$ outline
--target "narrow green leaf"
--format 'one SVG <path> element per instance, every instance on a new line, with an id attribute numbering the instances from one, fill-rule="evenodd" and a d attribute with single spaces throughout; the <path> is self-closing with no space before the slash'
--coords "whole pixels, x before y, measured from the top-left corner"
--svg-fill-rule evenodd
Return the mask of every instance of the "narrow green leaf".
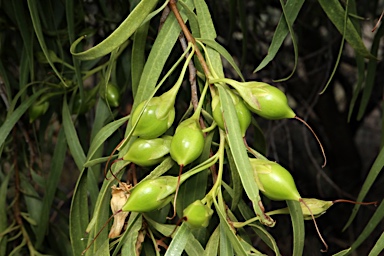
<path id="1" fill-rule="evenodd" d="M 195 8 L 196 8 L 197 18 L 199 22 L 200 34 L 201 38 L 207 38 L 205 39 L 215 40 L 217 36 L 216 30 L 215 30 L 211 16 L 207 5 L 204 0 L 194 0 Z M 217 77 L 222 78 L 224 77 L 223 68 L 221 58 L 219 53 L 211 48 L 207 48 L 207 56 L 209 59 L 213 69 L 211 72 L 214 72 Z"/>
<path id="2" fill-rule="evenodd" d="M 126 116 L 119 119 L 108 124 L 98 131 L 91 143 L 88 153 L 87 157 L 87 161 L 85 164 L 86 166 L 90 162 L 96 152 L 111 135 L 128 120 L 129 120 L 130 116 Z"/>
<path id="3" fill-rule="evenodd" d="M 234 69 L 237 73 L 243 82 L 244 81 L 245 81 L 240 69 L 237 65 L 232 57 L 226 49 L 218 43 L 216 41 L 208 39 L 200 38 L 199 38 L 195 40 L 198 40 L 202 42 L 219 53 L 222 57 L 223 56 Z"/>
<path id="4" fill-rule="evenodd" d="M 302 210 L 300 204 L 301 203 L 297 201 L 287 200 L 286 202 L 288 206 L 292 222 L 293 232 L 293 254 L 291 255 L 303 255 L 304 246 L 305 238 L 305 233 L 304 220 Z"/>
<path id="5" fill-rule="evenodd" d="M 75 51 L 76 47 L 79 43 L 85 37 L 81 37 L 78 39 L 71 45 L 70 50 L 71 54 L 78 58 L 82 60 L 86 60 L 95 59 L 106 55 L 114 50 L 125 42 L 137 29 L 156 5 L 159 0 L 142 0 L 119 26 L 116 30 L 105 39 L 97 45 L 85 51 L 77 53 Z"/>
<path id="6" fill-rule="evenodd" d="M 69 148 L 73 158 L 79 170 L 82 170 L 86 159 L 84 152 L 81 145 L 73 122 L 68 107 L 65 96 L 63 103 L 62 115 L 63 121 L 63 125 Z"/>
<path id="7" fill-rule="evenodd" d="M 215 230 L 212 233 L 208 241 L 204 252 L 204 256 L 218 255 L 218 250 L 220 238 L 220 229 L 218 225 Z"/>
<path id="8" fill-rule="evenodd" d="M 5 140 L 8 136 L 10 132 L 15 125 L 19 120 L 21 117 L 27 110 L 36 100 L 38 97 L 48 90 L 48 88 L 45 88 L 38 91 L 35 93 L 29 98 L 21 103 L 21 105 L 17 107 L 17 109 L 12 112 L 7 118 L 1 126 L 0 129 L 0 147 L 2 147 Z"/>
<path id="9" fill-rule="evenodd" d="M 199 24 L 197 16 L 193 11 L 193 10 L 188 7 L 184 2 L 180 1 L 178 1 L 178 4 L 181 6 L 187 17 L 188 18 L 189 26 L 191 29 L 192 35 L 196 38 L 200 37 L 200 31 Z"/>
<path id="10" fill-rule="evenodd" d="M 370 100 L 372 92 L 375 82 L 377 67 L 378 61 L 374 59 L 370 59 L 368 64 L 367 67 L 367 71 L 365 84 L 364 89 L 362 96 L 359 110 L 357 116 L 357 120 L 361 120 L 364 116 L 368 103 Z M 373 56 L 377 56 L 381 40 L 384 34 L 384 26 L 380 26 L 377 31 L 373 40 L 371 48 L 371 53 Z"/>
<path id="11" fill-rule="evenodd" d="M 384 248 L 384 232 L 383 232 L 372 249 L 369 254 L 368 256 L 375 256 L 380 255 L 381 251 L 382 252 Z"/>
<path id="12" fill-rule="evenodd" d="M 65 130 L 61 129 L 57 138 L 57 143 L 55 147 L 51 161 L 51 165 L 45 188 L 45 192 L 43 200 L 43 204 L 41 213 L 37 228 L 36 235 L 36 247 L 39 248 L 42 244 L 48 227 L 50 210 L 52 207 L 52 205 L 61 176 L 63 170 L 67 147 L 64 131 Z"/>
<path id="13" fill-rule="evenodd" d="M 345 11 L 341 4 L 338 0 L 318 0 L 318 1 L 325 13 L 341 34 L 343 34 L 344 28 L 344 15 Z M 376 59 L 367 49 L 364 44 L 361 37 L 355 28 L 348 16 L 346 31 L 344 35 L 346 40 L 357 53 L 367 58 L 372 59 Z"/>
<path id="14" fill-rule="evenodd" d="M 131 72 L 132 86 L 132 90 L 133 98 L 135 98 L 136 93 L 144 67 L 145 61 L 145 49 L 149 26 L 149 22 L 147 22 L 137 29 L 137 30 L 134 35 L 133 40 L 131 60 Z"/>
<path id="15" fill-rule="evenodd" d="M 7 198 L 5 195 L 7 195 L 8 188 L 8 184 L 11 176 L 12 173 L 13 175 L 13 171 L 9 171 L 8 173 L 2 181 L 1 183 L 0 190 L 0 194 L 4 196 L 0 196 L 0 234 L 2 233 L 9 227 L 8 224 L 7 209 L 8 205 L 6 199 Z M 0 237 L 0 255 L 6 255 L 7 244 L 8 236 L 6 233 L 5 235 Z"/>
<path id="16" fill-rule="evenodd" d="M 89 221 L 88 216 L 89 212 L 88 207 L 87 182 L 87 175 L 83 175 L 85 171 L 82 171 L 77 181 L 72 200 L 70 210 L 69 226 L 70 230 L 70 237 L 72 248 L 73 256 L 80 255 L 86 247 L 86 240 L 84 237 L 86 233 L 86 227 Z"/>
<path id="17" fill-rule="evenodd" d="M 264 243 L 274 251 L 276 255 L 281 255 L 279 249 L 275 240 L 271 234 L 260 224 L 256 223 L 258 224 L 253 224 L 249 225 L 257 235 L 259 237 L 263 240 Z M 240 200 L 238 206 L 238 208 L 241 214 L 244 218 L 246 220 L 250 219 L 256 216 L 254 212 L 250 210 L 249 206 L 243 201 L 245 200 Z M 224 181 L 222 184 L 225 189 L 232 198 L 236 197 L 234 196 L 235 191 L 230 188 Z"/>
<path id="18" fill-rule="evenodd" d="M 344 250 L 343 250 L 335 254 L 332 255 L 334 256 L 343 256 L 348 255 L 351 250 L 351 248 L 349 248 Z"/>
<path id="19" fill-rule="evenodd" d="M 223 245 L 231 245 L 236 253 L 236 255 L 247 255 L 246 251 L 245 251 L 240 242 L 233 231 L 231 229 L 228 222 L 227 222 L 225 214 L 219 206 L 215 197 L 213 200 L 215 207 L 217 213 L 220 219 L 220 229 L 224 232 L 226 237 L 228 241 L 226 242 L 222 240 L 223 238 L 223 233 L 220 237 L 220 255 L 222 255 L 223 251 L 221 247 Z"/>
<path id="20" fill-rule="evenodd" d="M 266 56 L 254 71 L 254 73 L 259 71 L 267 65 L 273 60 L 284 41 L 289 32 L 289 28 L 287 23 L 287 19 L 289 21 L 289 25 L 292 26 L 297 17 L 298 14 L 305 0 L 288 0 L 285 5 L 285 12 L 286 18 L 282 15 L 279 21 L 278 25 L 276 29 L 270 46 L 269 47 L 267 56 Z"/>
<path id="21" fill-rule="evenodd" d="M 39 42 L 41 48 L 49 64 L 56 75 L 62 83 L 68 87 L 68 86 L 61 75 L 56 68 L 50 57 L 48 49 L 45 42 L 45 38 L 43 34 L 42 28 L 38 11 L 37 4 L 36 0 L 28 0 L 29 13 L 30 13 L 34 30 Z"/>
<path id="22" fill-rule="evenodd" d="M 383 220 L 384 216 L 384 199 L 380 204 L 371 218 L 359 236 L 354 242 L 351 246 L 351 252 L 355 251 L 369 236 L 375 229 L 379 223 Z"/>
<path id="23" fill-rule="evenodd" d="M 183 223 L 177 230 L 166 252 L 165 256 L 176 256 L 181 255 L 188 241 L 188 238 L 191 233 L 189 228 L 187 224 L 184 222 Z"/>
<path id="24" fill-rule="evenodd" d="M 262 210 L 259 205 L 259 203 L 261 200 L 258 187 L 253 175 L 253 169 L 250 163 L 243 140 L 241 133 L 238 119 L 235 110 L 232 99 L 226 91 L 222 86 L 218 85 L 220 99 L 221 103 L 221 107 L 223 114 L 225 122 L 227 137 L 233 158 L 243 185 L 245 191 L 247 195 L 252 202 L 256 214 L 262 218 L 261 221 L 268 225 L 273 225 L 273 220 L 271 219 L 267 220 Z"/>
<path id="25" fill-rule="evenodd" d="M 133 215 L 139 215 L 139 216 L 136 221 L 134 221 L 131 228 L 127 234 L 124 233 L 124 236 L 120 243 L 122 244 L 122 255 L 135 255 L 136 253 L 136 245 L 139 233 L 142 227 L 142 215 L 138 213 L 132 213 L 130 214 L 134 216 L 130 216 L 129 220 L 131 223 L 132 219 L 136 219 L 136 216 Z"/>
<path id="26" fill-rule="evenodd" d="M 181 30 L 180 27 L 175 18 L 174 15 L 170 15 L 165 22 L 162 28 L 158 34 L 156 39 L 153 45 L 143 70 L 133 106 L 133 110 L 140 103 L 145 100 L 149 98 L 152 93 L 163 70 L 163 68 L 177 40 Z M 192 6 L 192 0 L 183 0 L 184 3 L 191 8 Z M 181 15 L 185 21 L 185 14 L 181 10 Z M 127 132 L 129 132 L 130 127 L 127 127 Z"/>
<path id="27" fill-rule="evenodd" d="M 364 199 L 369 190 L 373 184 L 376 180 L 377 176 L 379 175 L 381 171 L 384 166 L 384 147 L 383 147 L 374 162 L 362 187 L 360 191 L 356 201 L 359 202 L 363 202 Z M 348 228 L 356 216 L 357 213 L 360 207 L 360 205 L 356 204 L 353 209 L 351 215 L 343 229 L 343 231 L 347 228 Z"/>

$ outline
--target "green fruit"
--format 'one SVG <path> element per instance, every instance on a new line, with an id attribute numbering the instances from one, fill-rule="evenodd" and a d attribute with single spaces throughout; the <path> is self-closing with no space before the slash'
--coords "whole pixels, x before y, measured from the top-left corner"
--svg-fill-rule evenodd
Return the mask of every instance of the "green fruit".
<path id="1" fill-rule="evenodd" d="M 36 103 L 31 106 L 28 111 L 29 117 L 29 122 L 31 123 L 35 121 L 36 119 L 45 114 L 49 107 L 49 103 L 50 102 L 46 101 L 42 103 Z"/>
<path id="2" fill-rule="evenodd" d="M 253 168 L 254 174 L 256 181 L 261 184 L 260 189 L 262 193 L 270 199 L 278 201 L 285 200 L 292 200 L 299 201 L 301 197 L 297 189 L 293 178 L 289 172 L 284 168 L 280 165 L 274 162 L 267 160 L 250 158 L 250 161 Z"/>
<path id="3" fill-rule="evenodd" d="M 111 83 L 108 83 L 107 86 L 106 95 L 106 99 L 108 103 L 111 107 L 118 107 L 120 104 L 120 95 L 119 88 L 115 85 Z"/>
<path id="4" fill-rule="evenodd" d="M 208 207 L 209 206 L 203 204 L 200 200 L 197 200 L 191 204 L 186 208 L 184 209 L 183 214 L 184 217 L 186 222 L 190 227 L 194 228 L 198 228 L 207 227 L 209 223 L 209 221 L 213 213 L 213 210 Z"/>
<path id="5" fill-rule="evenodd" d="M 163 176 L 158 178 L 149 180 L 142 181 L 133 188 L 129 196 L 127 201 L 123 207 L 122 206 L 122 211 L 139 212 L 149 212 L 161 208 L 170 202 L 172 198 L 177 186 L 177 182 L 178 178 L 169 176 Z"/>
<path id="6" fill-rule="evenodd" d="M 240 97 L 228 90 L 229 94 L 231 95 L 239 122 L 240 127 L 242 134 L 243 138 L 251 122 L 251 118 L 252 116 L 250 111 L 244 103 Z M 212 100 L 212 103 L 213 117 L 215 121 L 220 128 L 224 130 L 225 129 L 224 124 L 223 116 L 222 114 L 219 95 L 215 95 Z"/>
<path id="7" fill-rule="evenodd" d="M 125 155 L 124 154 L 123 160 L 132 162 L 138 165 L 146 167 L 158 164 L 164 159 L 164 156 L 168 154 L 170 150 L 170 146 L 172 137 L 164 135 L 163 137 L 154 139 L 148 139 L 138 138 L 133 142 Z"/>
<path id="8" fill-rule="evenodd" d="M 260 82 L 239 82 L 229 79 L 224 79 L 227 83 L 234 87 L 239 94 L 243 99 L 251 111 L 255 113 L 264 118 L 273 120 L 278 119 L 290 118 L 294 118 L 296 115 L 292 109 L 288 106 L 288 100 L 286 96 L 282 91 L 277 88 L 266 83 Z"/>
<path id="9" fill-rule="evenodd" d="M 179 124 L 172 139 L 171 144 L 170 152 L 171 156 L 180 166 L 184 166 L 192 162 L 198 158 L 201 154 L 203 150 L 204 146 L 204 136 L 197 119 L 193 118 L 188 118 Z"/>
<path id="10" fill-rule="evenodd" d="M 138 136 L 149 139 L 156 138 L 160 136 L 166 132 L 172 124 L 174 120 L 175 116 L 175 110 L 172 104 L 171 108 L 164 102 L 162 97 L 153 97 L 148 104 L 139 120 L 137 125 L 133 133 L 134 136 Z M 146 101 L 139 104 L 134 111 L 132 115 L 132 121 L 134 125 L 138 119 L 141 111 L 145 105 Z"/>

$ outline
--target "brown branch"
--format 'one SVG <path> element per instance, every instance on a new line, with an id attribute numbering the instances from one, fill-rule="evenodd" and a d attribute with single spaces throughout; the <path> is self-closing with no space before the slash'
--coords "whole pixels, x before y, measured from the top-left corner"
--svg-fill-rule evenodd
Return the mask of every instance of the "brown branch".
<path id="1" fill-rule="evenodd" d="M 170 0 L 169 5 L 170 8 L 174 14 L 186 38 L 188 42 L 192 43 L 194 45 L 197 57 L 203 69 L 205 75 L 207 79 L 210 77 L 210 71 L 204 58 L 198 47 L 194 38 L 187 27 L 186 26 L 179 12 L 178 8 L 176 4 L 177 0 Z"/>

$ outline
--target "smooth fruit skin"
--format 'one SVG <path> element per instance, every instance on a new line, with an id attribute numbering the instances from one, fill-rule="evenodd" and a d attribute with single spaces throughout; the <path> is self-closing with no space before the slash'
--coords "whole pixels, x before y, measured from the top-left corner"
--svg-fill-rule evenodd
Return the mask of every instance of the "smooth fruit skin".
<path id="1" fill-rule="evenodd" d="M 250 161 L 253 168 L 254 174 L 256 181 L 261 184 L 260 189 L 262 193 L 270 199 L 278 201 L 287 200 L 292 200 L 299 201 L 301 197 L 296 187 L 295 183 L 291 174 L 284 168 L 280 165 L 274 162 L 267 160 L 250 158 Z"/>
<path id="2" fill-rule="evenodd" d="M 142 181 L 133 188 L 127 201 L 123 207 L 122 206 L 122 211 L 141 212 L 149 212 L 160 208 L 164 206 L 171 201 L 173 193 L 175 192 L 177 185 L 177 177 L 163 176 L 155 179 Z"/>
<path id="3" fill-rule="evenodd" d="M 138 138 L 133 142 L 125 155 L 124 154 L 123 160 L 132 162 L 140 166 L 147 167 L 155 165 L 161 162 L 164 158 L 170 151 L 170 146 L 172 137 L 165 135 L 160 138 L 152 139 L 148 139 Z"/>
<path id="4" fill-rule="evenodd" d="M 189 118 L 180 123 L 176 130 L 171 142 L 170 152 L 172 159 L 176 161 L 180 166 L 184 166 L 192 162 L 198 158 L 201 154 L 204 148 L 204 136 L 201 130 L 197 120 L 193 118 Z"/>
<path id="5" fill-rule="evenodd" d="M 251 122 L 252 115 L 250 111 L 246 105 L 240 97 L 233 93 L 229 90 L 228 92 L 229 92 L 232 98 L 234 104 L 240 127 L 242 133 L 243 138 Z M 215 95 L 212 100 L 212 103 L 213 117 L 218 126 L 222 129 L 225 130 L 223 117 L 222 113 L 221 108 L 220 98 L 219 95 Z"/>
<path id="6" fill-rule="evenodd" d="M 163 100 L 159 97 L 153 97 L 148 104 L 139 120 L 137 125 L 133 133 L 134 136 L 139 136 L 143 138 L 150 139 L 156 138 L 160 136 L 166 132 L 172 124 L 174 120 L 175 116 L 175 108 L 168 109 L 170 110 L 164 114 L 161 113 L 165 111 L 161 111 Z M 141 111 L 145 105 L 146 101 L 139 104 L 135 110 L 132 115 L 132 122 L 135 123 L 138 119 Z"/>
<path id="7" fill-rule="evenodd" d="M 29 117 L 29 122 L 31 123 L 35 121 L 36 119 L 45 114 L 49 107 L 49 103 L 48 101 L 44 101 L 46 102 L 35 104 L 34 104 L 30 107 L 28 111 Z"/>
<path id="8" fill-rule="evenodd" d="M 288 100 L 286 96 L 282 91 L 275 87 L 265 83 L 261 82 L 247 82 L 243 83 L 237 83 L 240 85 L 235 87 L 237 91 L 246 103 L 249 109 L 253 112 L 264 118 L 272 120 L 282 119 L 289 118 L 294 118 L 296 115 L 292 109 L 288 106 Z"/>
<path id="9" fill-rule="evenodd" d="M 183 214 L 184 217 L 186 222 L 190 227 L 194 228 L 198 228 L 207 227 L 209 223 L 209 221 L 213 213 L 213 210 L 208 207 L 209 206 L 203 204 L 200 200 L 197 200 L 191 204 L 186 208 L 184 209 Z"/>
<path id="10" fill-rule="evenodd" d="M 111 83 L 108 83 L 107 88 L 106 95 L 106 99 L 108 103 L 111 107 L 118 107 L 120 103 L 120 95 L 119 88 L 115 85 Z"/>

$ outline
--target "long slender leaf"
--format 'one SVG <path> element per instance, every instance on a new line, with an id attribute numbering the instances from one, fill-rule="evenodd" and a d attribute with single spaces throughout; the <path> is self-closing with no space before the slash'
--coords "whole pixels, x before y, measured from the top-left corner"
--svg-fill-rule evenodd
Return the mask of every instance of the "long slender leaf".
<path id="1" fill-rule="evenodd" d="M 218 225 L 215 230 L 212 233 L 209 239 L 204 252 L 204 256 L 217 255 L 218 255 L 218 250 L 220 238 L 220 229 Z"/>
<path id="2" fill-rule="evenodd" d="M 293 232 L 293 254 L 291 255 L 303 255 L 304 245 L 305 239 L 305 235 L 304 220 L 302 210 L 300 204 L 300 203 L 301 202 L 288 200 L 287 203 L 289 210 L 292 222 Z"/>
<path id="3" fill-rule="evenodd" d="M 380 254 L 384 249 L 384 232 L 383 232 L 372 249 L 369 254 L 368 256 L 375 256 L 380 255 Z"/>
<path id="4" fill-rule="evenodd" d="M 36 247 L 38 248 L 42 245 L 44 237 L 48 228 L 50 211 L 59 182 L 60 182 L 61 174 L 63 170 L 67 147 L 64 131 L 65 130 L 61 129 L 58 136 L 56 145 L 55 149 L 53 153 L 50 170 L 46 185 L 45 194 L 43 200 L 43 204 L 41 213 L 37 228 L 36 235 L 37 236 Z"/>
<path id="5" fill-rule="evenodd" d="M 27 100 L 23 101 L 21 105 L 17 107 L 17 109 L 9 116 L 7 118 L 0 128 L 0 147 L 2 147 L 5 140 L 8 136 L 10 132 L 15 125 L 19 120 L 21 117 L 27 110 L 36 100 L 38 97 L 48 90 L 47 88 L 43 89 L 42 89 L 35 93 L 29 98 Z"/>
<path id="6" fill-rule="evenodd" d="M 191 233 L 189 228 L 185 221 L 177 230 L 169 246 L 165 255 L 166 256 L 176 256 L 181 255 L 188 241 L 188 237 Z"/>
<path id="7" fill-rule="evenodd" d="M 235 234 L 231 229 L 227 221 L 224 213 L 217 203 L 216 198 L 213 199 L 213 200 L 215 207 L 217 213 L 220 219 L 220 228 L 223 232 L 220 237 L 220 255 L 225 252 L 222 250 L 221 246 L 226 246 L 231 245 L 236 253 L 236 255 L 247 255 L 246 251 L 245 251 L 240 242 Z M 223 236 L 225 233 L 226 239 Z M 223 238 L 225 239 L 223 242 Z"/>
<path id="8" fill-rule="evenodd" d="M 204 0 L 194 0 L 197 16 L 199 22 L 200 34 L 201 38 L 207 38 L 205 39 L 215 40 L 217 36 L 216 30 L 215 30 L 211 16 L 207 5 Z M 219 53 L 215 50 L 211 48 L 207 48 L 207 57 L 209 58 L 211 65 L 212 70 L 210 71 L 213 72 L 220 78 L 224 77 L 222 61 Z"/>
<path id="9" fill-rule="evenodd" d="M 222 111 L 224 117 L 227 136 L 232 155 L 235 163 L 245 191 L 247 195 L 252 202 L 254 209 L 258 216 L 260 216 L 262 222 L 268 225 L 273 225 L 273 219 L 267 219 L 259 205 L 259 203 L 261 200 L 258 187 L 253 175 L 253 170 L 248 157 L 241 133 L 239 123 L 231 97 L 229 95 L 223 87 L 219 85 L 218 87 Z"/>
<path id="10" fill-rule="evenodd" d="M 278 25 L 274 33 L 271 44 L 269 47 L 267 55 L 253 72 L 257 72 L 261 70 L 273 60 L 288 34 L 289 30 L 287 23 L 287 19 L 292 26 L 297 17 L 298 14 L 305 0 L 288 0 L 285 5 L 285 11 L 286 19 L 283 14 L 280 19 Z"/>
<path id="11" fill-rule="evenodd" d="M 373 184 L 376 180 L 377 176 L 379 175 L 381 171 L 384 166 L 384 147 L 383 147 L 377 157 L 373 164 L 363 185 L 360 191 L 356 201 L 358 202 L 362 202 Z M 356 204 L 353 209 L 351 215 L 343 229 L 343 231 L 347 228 L 348 228 L 356 216 L 358 211 L 360 207 L 360 205 Z"/>
<path id="12" fill-rule="evenodd" d="M 7 210 L 6 196 L 1 196 L 0 199 L 0 233 L 3 233 L 8 227 L 8 220 L 7 213 L 6 208 Z M 2 195 L 6 195 L 8 190 L 8 185 L 10 178 L 14 171 L 10 171 L 5 177 L 2 181 L 0 185 L 0 194 Z M 7 244 L 8 236 L 7 234 L 3 234 L 5 235 L 0 237 L 0 255 L 6 255 Z"/>
<path id="13" fill-rule="evenodd" d="M 115 31 L 104 40 L 97 45 L 85 51 L 77 53 L 75 52 L 76 48 L 79 43 L 85 37 L 81 37 L 74 42 L 70 48 L 71 53 L 77 58 L 84 60 L 95 59 L 103 56 L 111 52 L 124 43 L 137 29 L 156 5 L 159 0 L 142 0 L 134 9 L 129 15 L 120 25 Z"/>
<path id="14" fill-rule="evenodd" d="M 362 244 L 368 237 L 381 221 L 383 220 L 384 216 L 384 199 L 380 204 L 371 218 L 359 236 L 354 242 L 351 246 L 351 252 L 352 252 Z"/>
<path id="15" fill-rule="evenodd" d="M 38 11 L 37 4 L 36 0 L 28 0 L 28 5 L 35 33 L 37 37 L 41 48 L 49 64 L 56 75 L 62 83 L 64 85 L 68 86 L 64 80 L 61 74 L 59 73 L 51 59 L 48 49 L 46 45 L 45 38 L 43 34 L 42 28 Z"/>
<path id="16" fill-rule="evenodd" d="M 322 8 L 329 18 L 339 31 L 342 35 L 344 31 L 344 15 L 345 11 L 341 4 L 338 0 L 318 0 L 318 1 Z M 349 17 L 347 19 L 347 25 L 346 30 L 344 35 L 346 40 L 351 46 L 355 51 L 366 58 L 372 59 L 376 59 L 367 49 L 364 44 L 361 37 L 355 28 L 351 21 Z"/>

